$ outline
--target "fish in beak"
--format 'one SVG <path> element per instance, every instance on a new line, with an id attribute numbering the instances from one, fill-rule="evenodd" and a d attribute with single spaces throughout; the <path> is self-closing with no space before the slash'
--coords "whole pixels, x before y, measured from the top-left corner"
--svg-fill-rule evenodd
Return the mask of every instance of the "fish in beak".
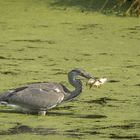
<path id="1" fill-rule="evenodd" d="M 99 88 L 97 87 L 99 87 L 106 82 L 107 82 L 107 78 L 91 78 L 87 81 L 86 85 L 90 87 L 90 88 L 95 87 Z"/>

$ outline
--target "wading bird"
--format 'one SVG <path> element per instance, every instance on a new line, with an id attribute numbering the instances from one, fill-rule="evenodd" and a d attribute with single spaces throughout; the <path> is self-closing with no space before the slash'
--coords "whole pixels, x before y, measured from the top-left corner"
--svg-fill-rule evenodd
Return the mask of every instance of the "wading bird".
<path id="1" fill-rule="evenodd" d="M 0 104 L 6 105 L 18 108 L 25 112 L 36 113 L 40 114 L 41 115 L 45 115 L 47 111 L 48 110 L 66 101 L 68 101 L 72 100 L 79 95 L 82 91 L 82 83 L 80 79 L 77 77 L 81 76 L 84 77 L 89 80 L 91 80 L 89 83 L 90 87 L 92 85 L 94 86 L 96 80 L 98 82 L 97 78 L 96 78 L 92 76 L 88 73 L 81 69 L 76 68 L 76 69 L 71 70 L 68 74 L 68 78 L 69 82 L 75 89 L 72 91 L 68 90 L 64 85 L 57 83 L 46 82 L 38 83 L 33 83 L 25 86 L 10 90 L 4 93 L 0 94 Z M 90 79 L 94 79 L 94 84 L 93 84 L 92 80 Z"/>

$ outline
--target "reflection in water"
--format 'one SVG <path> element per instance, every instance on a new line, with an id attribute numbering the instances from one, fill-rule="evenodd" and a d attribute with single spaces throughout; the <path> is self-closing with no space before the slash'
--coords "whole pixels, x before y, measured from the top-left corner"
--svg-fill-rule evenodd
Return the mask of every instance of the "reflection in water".
<path id="1" fill-rule="evenodd" d="M 0 135 L 11 135 L 22 134 L 29 133 L 27 134 L 41 135 L 45 136 L 46 135 L 64 135 L 68 137 L 71 137 L 80 139 L 87 135 L 97 135 L 103 137 L 105 137 L 105 133 L 101 132 L 102 128 L 103 129 L 110 131 L 110 133 L 106 134 L 108 138 L 119 139 L 132 139 L 132 140 L 136 139 L 138 140 L 140 137 L 138 135 L 134 134 L 126 135 L 125 133 L 123 134 L 117 133 L 114 131 L 113 130 L 114 128 L 127 130 L 130 129 L 134 130 L 136 125 L 136 124 L 122 125 L 111 126 L 105 127 L 97 127 L 86 130 L 84 130 L 81 128 L 65 130 L 66 131 L 57 131 L 56 129 L 52 128 L 37 127 L 35 128 L 25 125 L 20 124 L 22 123 L 17 123 L 17 125 L 16 126 L 9 129 L 5 131 L 0 131 Z M 114 132 L 116 133 L 113 133 Z"/>
<path id="2" fill-rule="evenodd" d="M 56 134 L 56 130 L 52 128 L 33 128 L 29 126 L 25 125 L 22 125 L 20 124 L 16 126 L 7 130 L 8 131 L 2 131 L 1 130 L 0 135 L 13 135 L 17 134 L 32 133 L 38 135 L 52 135 Z"/>

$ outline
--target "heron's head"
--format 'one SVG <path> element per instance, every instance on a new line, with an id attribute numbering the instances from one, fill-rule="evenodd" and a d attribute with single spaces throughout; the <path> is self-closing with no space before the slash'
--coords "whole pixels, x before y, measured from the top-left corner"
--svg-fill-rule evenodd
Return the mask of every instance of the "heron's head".
<path id="1" fill-rule="evenodd" d="M 73 75 L 77 76 L 81 76 L 86 78 L 87 79 L 93 78 L 94 80 L 94 77 L 90 74 L 82 69 L 78 68 L 76 68 L 71 71 L 73 74 Z"/>

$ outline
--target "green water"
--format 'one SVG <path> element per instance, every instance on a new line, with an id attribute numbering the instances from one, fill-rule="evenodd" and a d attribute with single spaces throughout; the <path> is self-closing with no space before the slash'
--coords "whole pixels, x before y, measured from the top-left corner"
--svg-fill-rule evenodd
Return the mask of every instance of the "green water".
<path id="1" fill-rule="evenodd" d="M 63 6 L 58 7 L 49 3 L 54 1 L 46 0 L 8 0 L 4 1 L 0 0 L 0 92 L 32 82 L 47 81 L 53 81 L 62 83 L 71 89 L 73 88 L 67 83 L 67 72 L 73 68 L 78 67 L 82 68 L 98 77 L 106 76 L 110 81 L 100 88 L 90 90 L 85 85 L 85 80 L 83 83 L 84 87 L 83 92 L 76 100 L 62 105 L 49 111 L 46 117 L 19 113 L 10 108 L 1 106 L 0 109 L 0 140 L 15 140 L 20 138 L 22 140 L 26 139 L 31 140 L 46 139 L 59 140 L 75 140 L 79 139 L 94 140 L 109 140 L 111 139 L 136 140 L 140 139 L 140 65 L 140 18 L 126 18 L 104 15 L 94 12 L 82 12 L 76 7 L 67 7 Z"/>

